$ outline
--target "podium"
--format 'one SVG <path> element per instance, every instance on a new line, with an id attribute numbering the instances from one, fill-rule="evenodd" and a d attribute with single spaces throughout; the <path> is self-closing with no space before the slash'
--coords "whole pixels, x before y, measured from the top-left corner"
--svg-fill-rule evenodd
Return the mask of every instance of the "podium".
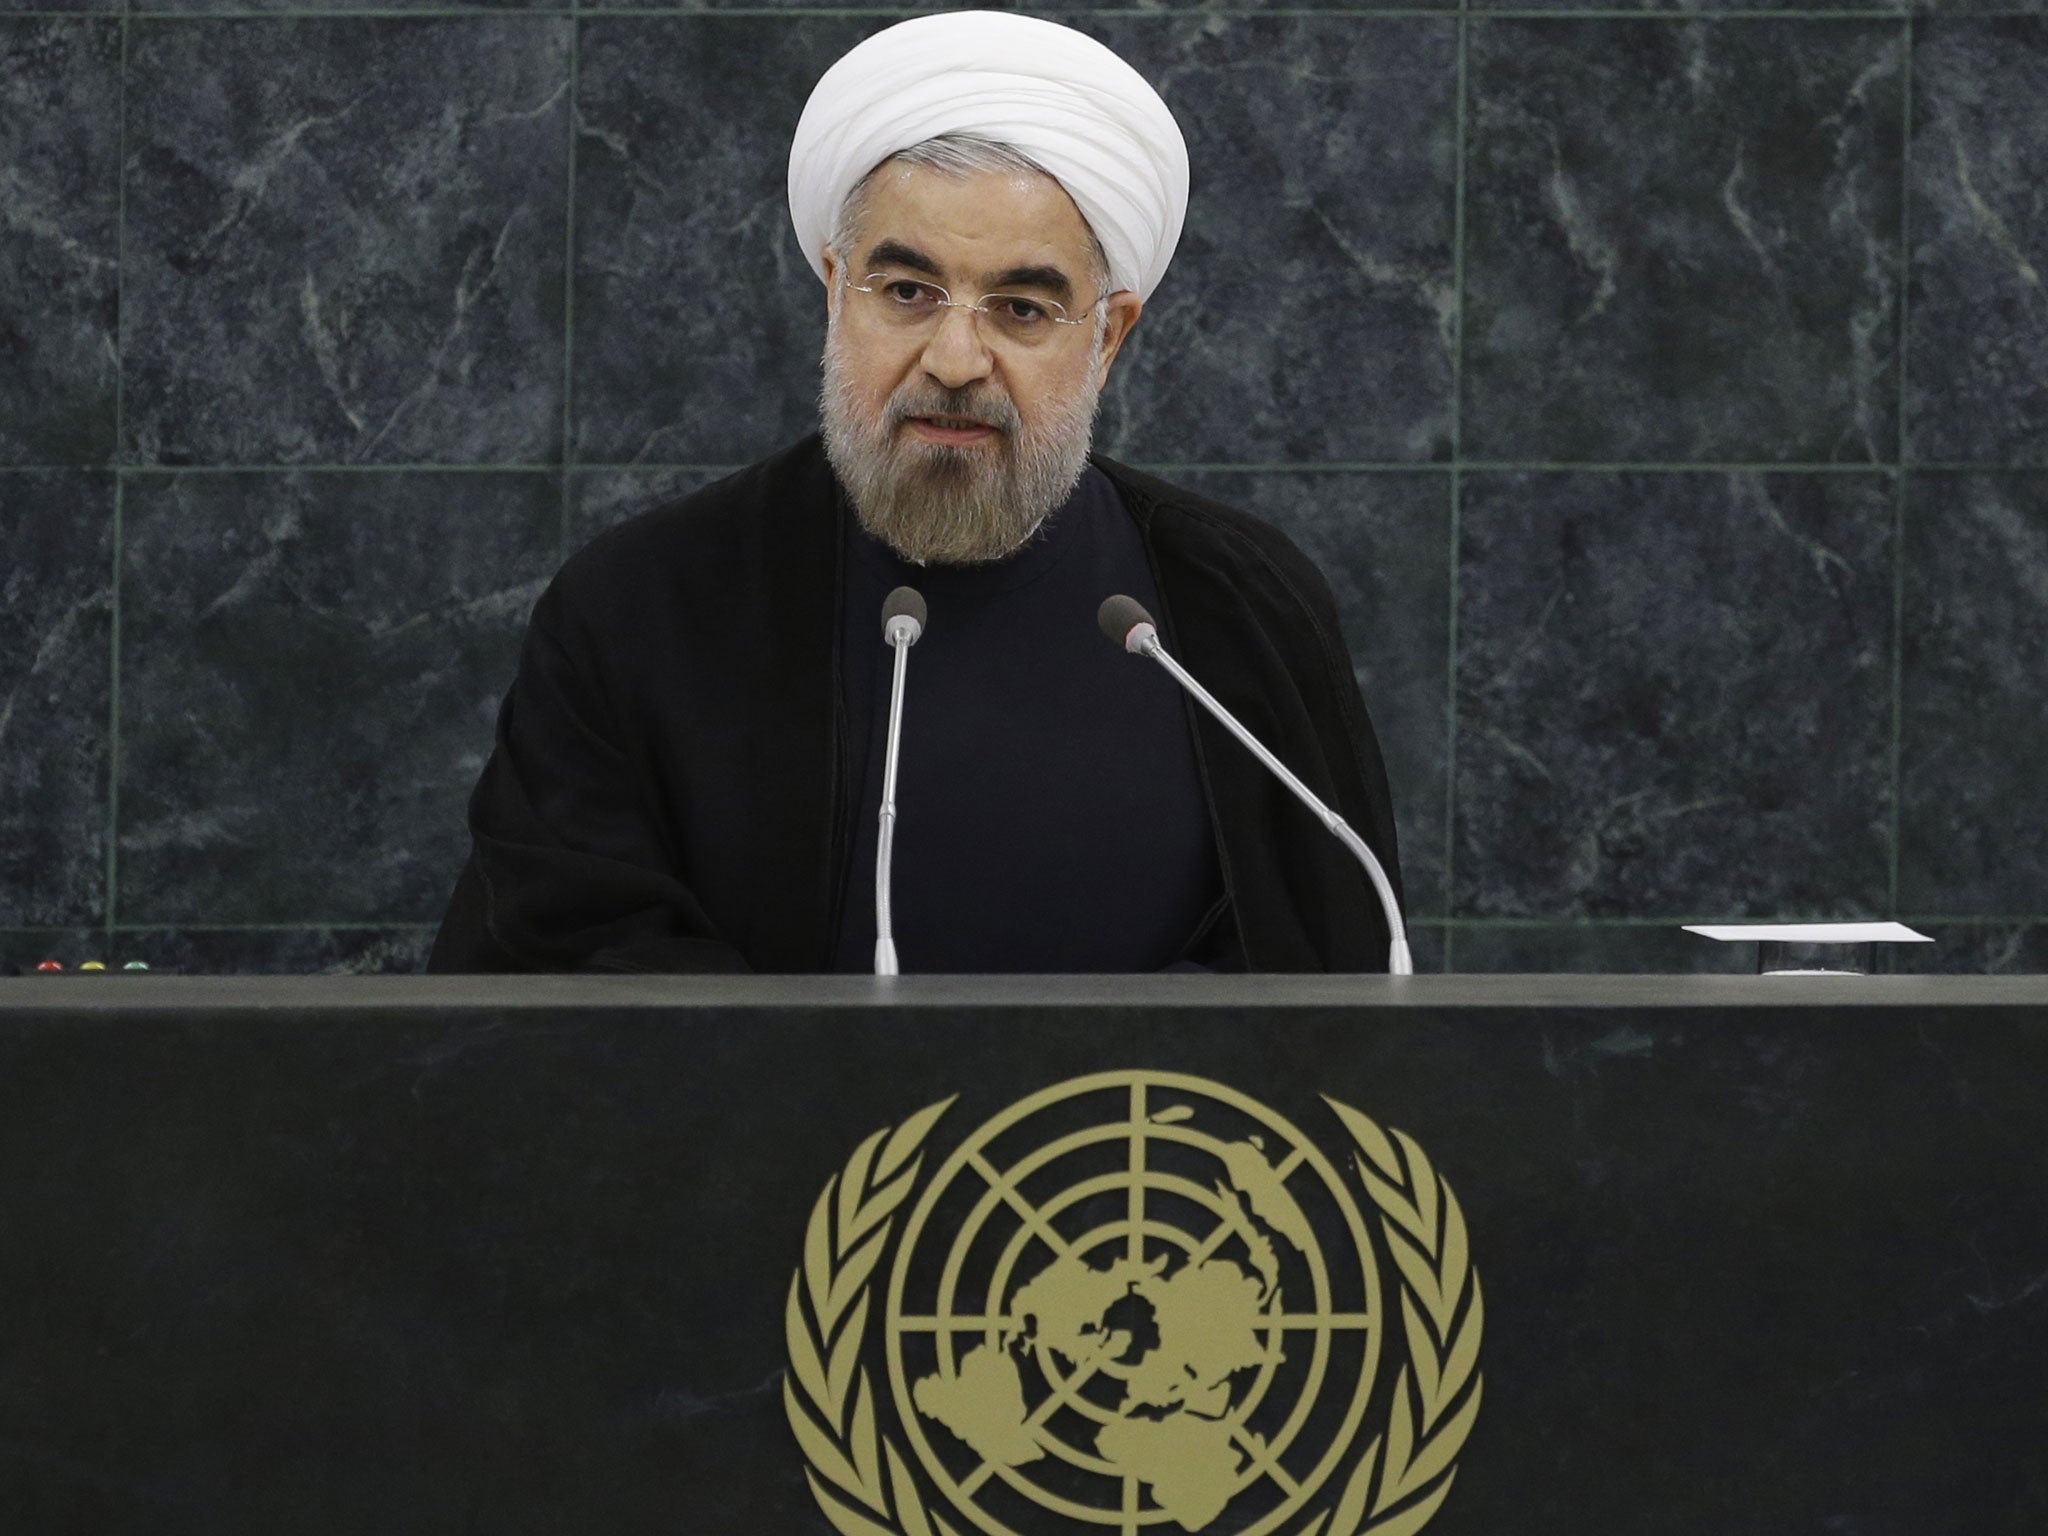
<path id="1" fill-rule="evenodd" d="M 1629 977 L 668 978 L 107 978 L 0 982 L 0 1529 L 8 1532 L 769 1536 L 1218 1532 L 1321 1536 L 1379 1533 L 2027 1533 L 2048 1531 L 2048 979 Z"/>

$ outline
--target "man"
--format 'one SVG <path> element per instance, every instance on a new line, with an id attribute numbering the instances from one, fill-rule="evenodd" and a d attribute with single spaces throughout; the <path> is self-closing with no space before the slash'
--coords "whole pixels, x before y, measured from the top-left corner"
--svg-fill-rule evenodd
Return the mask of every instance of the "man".
<path id="1" fill-rule="evenodd" d="M 1383 970 L 1389 933 L 1365 878 L 1341 846 L 1158 668 L 1116 651 L 1094 628 L 1096 605 L 1122 591 L 1153 610 L 1169 648 L 1367 839 L 1399 882 L 1386 778 L 1324 582 L 1277 530 L 1088 452 L 1098 394 L 1177 245 L 1187 196 L 1186 148 L 1165 104 L 1126 63 L 1072 29 L 1013 15 L 956 11 L 891 26 L 854 48 L 819 81 L 793 139 L 789 175 L 792 222 L 827 295 L 821 435 L 608 533 L 568 562 L 537 606 L 470 815 L 474 844 L 430 961 L 434 970 L 868 970 L 875 936 L 873 877 L 889 664 L 879 611 L 898 584 L 924 593 L 930 622 L 910 661 L 892 893 L 904 971 Z"/>

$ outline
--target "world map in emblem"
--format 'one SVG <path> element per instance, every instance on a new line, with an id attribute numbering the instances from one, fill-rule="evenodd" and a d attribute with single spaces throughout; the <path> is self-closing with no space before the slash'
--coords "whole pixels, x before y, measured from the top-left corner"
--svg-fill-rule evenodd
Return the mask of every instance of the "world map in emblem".
<path id="1" fill-rule="evenodd" d="M 922 1466 L 955 1507 L 988 1536 L 1048 1536 L 1085 1527 L 1125 1533 L 1217 1530 L 1253 1536 L 1279 1531 L 1344 1468 L 1365 1410 L 1380 1352 L 1380 1275 L 1367 1227 L 1344 1177 L 1314 1144 L 1265 1106 L 1220 1084 L 1174 1074 L 1132 1071 L 1072 1080 L 1018 1103 L 972 1133 L 934 1174 L 904 1227 L 887 1296 L 886 1349 L 898 1414 Z"/>

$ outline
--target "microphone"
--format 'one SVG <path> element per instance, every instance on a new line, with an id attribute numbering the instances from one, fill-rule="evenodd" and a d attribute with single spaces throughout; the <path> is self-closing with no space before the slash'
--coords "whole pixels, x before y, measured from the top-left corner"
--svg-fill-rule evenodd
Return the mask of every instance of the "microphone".
<path id="1" fill-rule="evenodd" d="M 915 589 L 901 585 L 888 594 L 882 609 L 883 639 L 894 651 L 893 681 L 888 723 L 875 878 L 877 931 L 874 973 L 880 977 L 900 974 L 893 934 L 891 884 L 901 726 L 910 647 L 921 637 L 928 617 L 925 601 Z"/>
<path id="2" fill-rule="evenodd" d="M 1400 976 L 1413 975 L 1412 959 L 1405 931 L 1405 924 L 1385 871 L 1372 851 L 1344 819 L 1322 802 L 1164 649 L 1151 614 L 1133 598 L 1120 594 L 1107 598 L 1098 609 L 1098 623 L 1105 635 L 1124 650 L 1156 661 L 1291 790 L 1345 846 L 1364 867 L 1382 907 L 1390 931 L 1389 973 Z"/>

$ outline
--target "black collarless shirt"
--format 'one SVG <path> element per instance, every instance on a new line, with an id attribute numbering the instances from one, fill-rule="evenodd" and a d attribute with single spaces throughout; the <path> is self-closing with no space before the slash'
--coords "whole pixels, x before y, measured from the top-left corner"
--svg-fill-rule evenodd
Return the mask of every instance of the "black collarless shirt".
<path id="1" fill-rule="evenodd" d="M 928 626 L 910 653 L 902 735 L 892 889 L 899 965 L 903 973 L 1146 972 L 1172 964 L 1218 909 L 1224 889 L 1186 709 L 1174 681 L 1155 665 L 1121 652 L 1099 632 L 1095 613 L 1104 597 L 1121 591 L 1156 609 L 1157 593 L 1138 529 L 1108 478 L 1091 465 L 1072 495 L 1020 551 L 1002 561 L 974 567 L 919 567 L 903 560 L 847 518 L 844 678 L 856 827 L 834 968 L 843 972 L 871 971 L 875 936 L 874 876 L 893 654 L 882 638 L 880 613 L 887 593 L 900 584 L 919 589 L 928 604 Z"/>

